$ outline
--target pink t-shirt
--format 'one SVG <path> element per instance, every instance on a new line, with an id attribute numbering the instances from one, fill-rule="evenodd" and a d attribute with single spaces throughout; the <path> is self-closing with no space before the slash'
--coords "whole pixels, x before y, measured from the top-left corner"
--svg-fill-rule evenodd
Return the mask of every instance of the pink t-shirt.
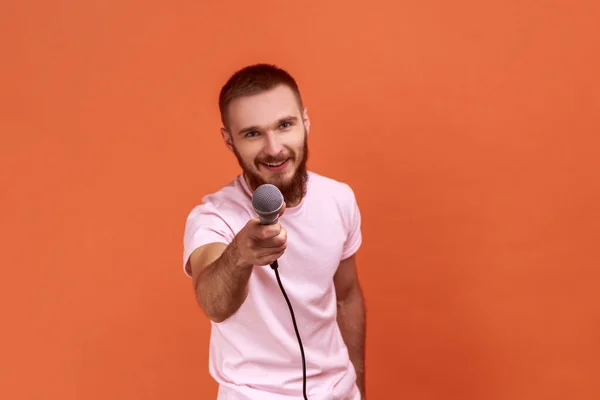
<path id="1" fill-rule="evenodd" d="M 287 209 L 279 221 L 288 232 L 287 249 L 278 261 L 280 278 L 292 305 L 305 353 L 307 380 L 307 397 L 312 400 L 350 400 L 361 399 L 356 384 L 356 376 L 336 320 L 337 307 L 333 277 L 341 261 L 355 253 L 361 244 L 361 217 L 353 191 L 348 185 L 309 171 L 307 194 L 298 206 Z M 287 400 L 302 398 L 302 366 L 301 355 L 288 306 L 279 287 L 273 270 L 268 266 L 254 266 L 249 282 L 249 292 L 245 301 L 236 313 L 221 323 L 212 322 L 210 349 L 209 371 L 219 385 L 218 400 Z M 192 251 L 198 247 L 211 242 L 230 243 L 234 236 L 256 214 L 251 203 L 252 194 L 241 175 L 215 193 L 206 196 L 190 213 L 186 222 L 184 237 L 184 272 L 191 277 L 185 266 Z"/>

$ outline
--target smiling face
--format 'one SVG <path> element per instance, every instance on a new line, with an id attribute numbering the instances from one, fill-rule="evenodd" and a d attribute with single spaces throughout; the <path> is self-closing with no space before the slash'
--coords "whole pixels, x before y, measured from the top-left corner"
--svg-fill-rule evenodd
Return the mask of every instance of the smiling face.
<path id="1" fill-rule="evenodd" d="M 227 120 L 227 127 L 221 130 L 226 146 L 234 152 L 250 189 L 255 190 L 260 184 L 271 183 L 280 189 L 288 206 L 292 207 L 300 201 L 306 192 L 307 169 L 306 164 L 308 155 L 307 138 L 310 124 L 306 110 L 302 110 L 297 97 L 292 89 L 286 85 L 278 85 L 271 89 L 255 94 L 236 98 L 228 105 Z"/>

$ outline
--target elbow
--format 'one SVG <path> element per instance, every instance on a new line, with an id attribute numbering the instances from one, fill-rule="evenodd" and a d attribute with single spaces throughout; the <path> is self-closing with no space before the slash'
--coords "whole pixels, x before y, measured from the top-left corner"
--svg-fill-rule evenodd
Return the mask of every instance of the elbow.
<path id="1" fill-rule="evenodd" d="M 210 297 L 207 292 L 203 286 L 203 281 L 200 275 L 194 277 L 193 283 L 194 287 L 196 300 L 199 306 L 206 317 L 211 321 L 217 323 L 223 322 L 226 318 L 216 305 L 214 301 L 211 301 Z"/>
<path id="2" fill-rule="evenodd" d="M 215 323 L 221 323 L 228 319 L 231 315 L 226 309 L 219 305 L 212 302 L 205 298 L 205 296 L 200 296 L 198 293 L 197 300 L 200 307 L 206 316 L 209 320 Z"/>
<path id="3" fill-rule="evenodd" d="M 197 277 L 195 284 L 195 292 L 197 301 L 200 307 L 208 319 L 215 323 L 222 323 L 232 316 L 237 310 L 241 304 L 235 297 L 230 295 L 222 290 L 218 291 L 214 287 L 210 287 L 208 282 L 205 282 L 201 277 Z"/>
<path id="4" fill-rule="evenodd" d="M 215 323 L 221 323 L 228 319 L 230 315 L 227 314 L 226 310 L 223 310 L 222 308 L 212 304 L 198 294 L 197 299 L 200 307 L 206 316 L 209 320 Z"/>
<path id="5" fill-rule="evenodd" d="M 349 287 L 345 290 L 338 293 L 337 302 L 337 307 L 342 307 L 347 304 L 358 302 L 363 302 L 363 295 L 361 287 L 357 283 Z"/>
<path id="6" fill-rule="evenodd" d="M 222 314 L 211 312 L 213 313 L 207 312 L 205 309 L 205 313 L 208 319 L 213 322 L 219 324 L 217 323 L 221 323 L 228 319 L 228 316 Z"/>

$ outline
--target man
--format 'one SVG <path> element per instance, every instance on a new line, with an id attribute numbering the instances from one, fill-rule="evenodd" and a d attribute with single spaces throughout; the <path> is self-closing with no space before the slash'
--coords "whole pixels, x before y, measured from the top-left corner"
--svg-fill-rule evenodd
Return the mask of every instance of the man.
<path id="1" fill-rule="evenodd" d="M 235 155 L 242 170 L 240 175 L 215 193 L 208 195 L 188 215 L 184 235 L 184 270 L 192 279 L 198 303 L 211 322 L 209 371 L 219 385 L 218 399 L 253 400 L 282 400 L 303 398 L 303 374 L 301 354 L 289 309 L 269 264 L 278 259 L 280 277 L 293 309 L 305 354 L 306 368 L 306 392 L 308 399 L 336 399 L 353 400 L 364 399 L 364 366 L 365 314 L 362 294 L 357 277 L 355 254 L 361 243 L 361 217 L 353 191 L 348 185 L 307 170 L 309 119 L 295 80 L 285 71 L 275 66 L 260 64 L 244 68 L 235 73 L 222 88 L 219 101 L 223 126 L 221 133 L 225 144 Z M 285 203 L 277 223 L 262 226 L 251 204 L 253 191 L 264 182 L 276 185 L 283 194 Z"/>

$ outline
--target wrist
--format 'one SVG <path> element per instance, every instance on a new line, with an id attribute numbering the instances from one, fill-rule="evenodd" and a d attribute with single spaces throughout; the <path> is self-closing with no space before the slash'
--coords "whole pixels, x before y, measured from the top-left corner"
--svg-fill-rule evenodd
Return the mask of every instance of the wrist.
<path id="1" fill-rule="evenodd" d="M 236 237 L 229 245 L 226 250 L 227 264 L 237 271 L 244 271 L 252 268 L 253 264 L 245 260 L 240 253 L 239 248 L 238 242 Z"/>

